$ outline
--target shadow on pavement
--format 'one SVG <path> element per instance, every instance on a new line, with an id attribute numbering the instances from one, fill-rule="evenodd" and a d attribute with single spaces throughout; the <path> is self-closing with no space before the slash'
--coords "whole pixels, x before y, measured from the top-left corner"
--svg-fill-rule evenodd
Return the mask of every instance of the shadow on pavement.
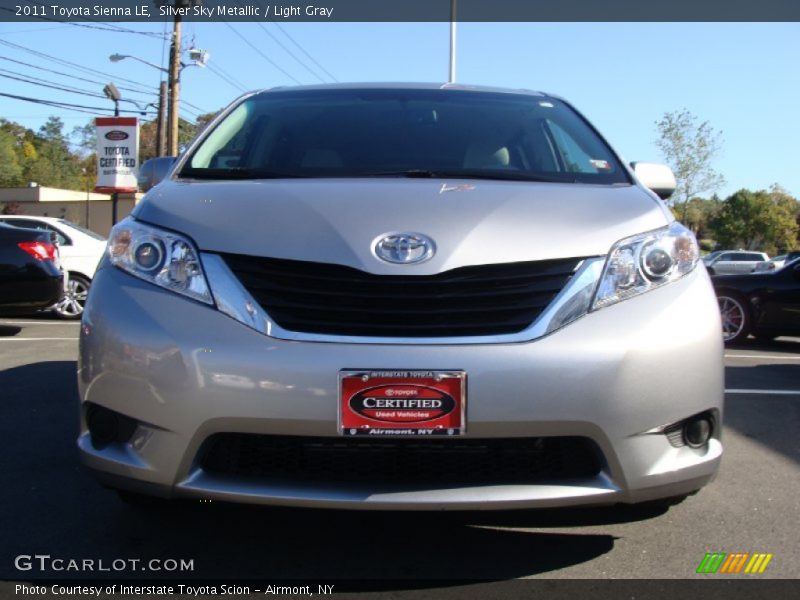
<path id="1" fill-rule="evenodd" d="M 748 338 L 737 343 L 727 344 L 725 348 L 740 350 L 744 351 L 748 350 L 766 352 L 796 354 L 800 353 L 800 341 L 796 338 L 781 337 L 775 340 L 760 340 L 753 338 Z"/>
<path id="2" fill-rule="evenodd" d="M 20 327 L 7 325 L 0 325 L 0 337 L 11 337 L 15 336 L 23 330 Z"/>
<path id="3" fill-rule="evenodd" d="M 386 513 L 268 508 L 249 506 L 184 503 L 161 509 L 130 508 L 111 491 L 103 488 L 80 466 L 76 448 L 77 416 L 76 363 L 72 361 L 34 363 L 0 372 L 0 429 L 7 451 L 0 454 L 0 470 L 4 475 L 4 490 L 0 497 L 3 536 L 0 579 L 80 578 L 97 577 L 99 573 L 16 571 L 13 558 L 21 554 L 46 554 L 67 559 L 167 558 L 194 559 L 194 572 L 170 574 L 175 578 L 374 580 L 377 588 L 418 588 L 417 580 L 502 580 L 546 572 L 590 560 L 613 550 L 615 538 L 610 535 L 514 531 L 492 527 L 548 527 L 580 522 L 613 523 L 619 520 L 603 510 L 484 513 Z M 108 573 L 112 577 L 164 578 L 164 573 Z M 634 520 L 660 515 L 639 510 L 626 514 Z"/>
<path id="4" fill-rule="evenodd" d="M 800 464 L 800 445 L 798 441 L 798 427 L 800 423 L 800 404 L 798 395 L 786 395 L 726 394 L 724 428 L 730 428 L 768 448 Z M 726 367 L 726 388 L 731 389 L 741 389 L 796 390 L 800 389 L 800 364 L 771 364 L 746 367 Z"/>

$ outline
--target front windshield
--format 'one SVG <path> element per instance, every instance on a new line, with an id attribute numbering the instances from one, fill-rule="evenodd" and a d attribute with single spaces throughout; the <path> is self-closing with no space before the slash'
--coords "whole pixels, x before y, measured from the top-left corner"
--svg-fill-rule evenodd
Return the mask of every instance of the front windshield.
<path id="1" fill-rule="evenodd" d="M 588 124 L 565 103 L 549 97 L 520 94 L 446 90 L 372 89 L 366 90 L 326 89 L 269 92 L 246 99 L 218 124 L 188 159 L 180 175 L 198 178 L 369 177 L 380 176 L 493 178 L 607 184 L 631 183 L 614 154 Z"/>

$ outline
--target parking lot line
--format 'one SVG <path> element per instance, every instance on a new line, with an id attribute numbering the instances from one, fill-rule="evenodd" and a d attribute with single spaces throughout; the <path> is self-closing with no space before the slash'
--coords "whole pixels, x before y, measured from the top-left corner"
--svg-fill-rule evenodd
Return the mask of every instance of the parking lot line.
<path id="1" fill-rule="evenodd" d="M 0 320 L 0 325 L 51 325 L 55 326 L 68 325 L 80 325 L 80 321 L 46 321 L 28 320 L 30 321 L 22 320 Z"/>
<path id="2" fill-rule="evenodd" d="M 726 353 L 723 357 L 728 358 L 759 359 L 768 359 L 783 360 L 796 361 L 800 360 L 800 356 L 787 356 L 783 355 L 763 354 L 729 354 Z"/>
<path id="3" fill-rule="evenodd" d="M 67 340 L 76 341 L 80 338 L 76 337 L 38 337 L 34 338 L 30 337 L 12 337 L 4 338 L 0 337 L 0 342 L 15 341 L 62 341 Z"/>
<path id="4" fill-rule="evenodd" d="M 726 389 L 725 394 L 746 394 L 769 395 L 800 395 L 800 390 L 782 390 L 748 389 Z"/>

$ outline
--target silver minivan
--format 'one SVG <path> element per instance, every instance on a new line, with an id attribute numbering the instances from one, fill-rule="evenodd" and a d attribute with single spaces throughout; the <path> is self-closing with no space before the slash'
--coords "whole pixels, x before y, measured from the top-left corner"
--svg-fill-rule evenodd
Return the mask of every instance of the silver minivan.
<path id="1" fill-rule="evenodd" d="M 768 261 L 769 257 L 766 253 L 753 251 L 735 250 L 717 251 L 703 258 L 703 261 L 710 275 L 720 274 L 718 275 L 741 274 L 752 273 L 760 263 Z"/>
<path id="2" fill-rule="evenodd" d="M 81 402 L 80 450 L 83 462 L 106 484 L 134 500 L 150 496 L 353 509 L 496 509 L 668 501 L 693 493 L 714 478 L 721 458 L 723 371 L 720 313 L 693 234 L 674 220 L 663 201 L 675 186 L 669 168 L 651 164 L 626 165 L 579 112 L 556 95 L 447 84 L 369 84 L 283 88 L 244 95 L 219 115 L 167 170 L 163 159 L 147 168 L 155 187 L 112 232 L 83 315 L 78 378 Z"/>

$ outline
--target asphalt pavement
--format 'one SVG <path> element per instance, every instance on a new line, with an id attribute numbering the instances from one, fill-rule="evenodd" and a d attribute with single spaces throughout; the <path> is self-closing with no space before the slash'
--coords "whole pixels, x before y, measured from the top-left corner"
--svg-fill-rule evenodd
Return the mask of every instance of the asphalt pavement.
<path id="1" fill-rule="evenodd" d="M 781 338 L 768 344 L 752 342 L 726 350 L 726 402 L 723 440 L 725 453 L 718 479 L 695 495 L 668 510 L 647 505 L 561 510 L 453 513 L 399 513 L 328 511 L 192 503 L 165 509 L 131 508 L 101 486 L 80 466 L 75 445 L 78 406 L 75 378 L 79 324 L 40 318 L 26 319 L 0 318 L 0 417 L 2 493 L 0 497 L 0 580 L 33 580 L 36 576 L 15 569 L 15 556 L 41 553 L 63 558 L 155 558 L 194 559 L 194 571 L 178 575 L 182 578 L 357 580 L 393 581 L 388 588 L 437 586 L 433 580 L 467 580 L 502 581 L 519 578 L 717 578 L 738 576 L 696 574 L 697 567 L 707 552 L 772 552 L 773 558 L 760 578 L 796 578 L 800 569 L 800 428 L 800 338 Z"/>

